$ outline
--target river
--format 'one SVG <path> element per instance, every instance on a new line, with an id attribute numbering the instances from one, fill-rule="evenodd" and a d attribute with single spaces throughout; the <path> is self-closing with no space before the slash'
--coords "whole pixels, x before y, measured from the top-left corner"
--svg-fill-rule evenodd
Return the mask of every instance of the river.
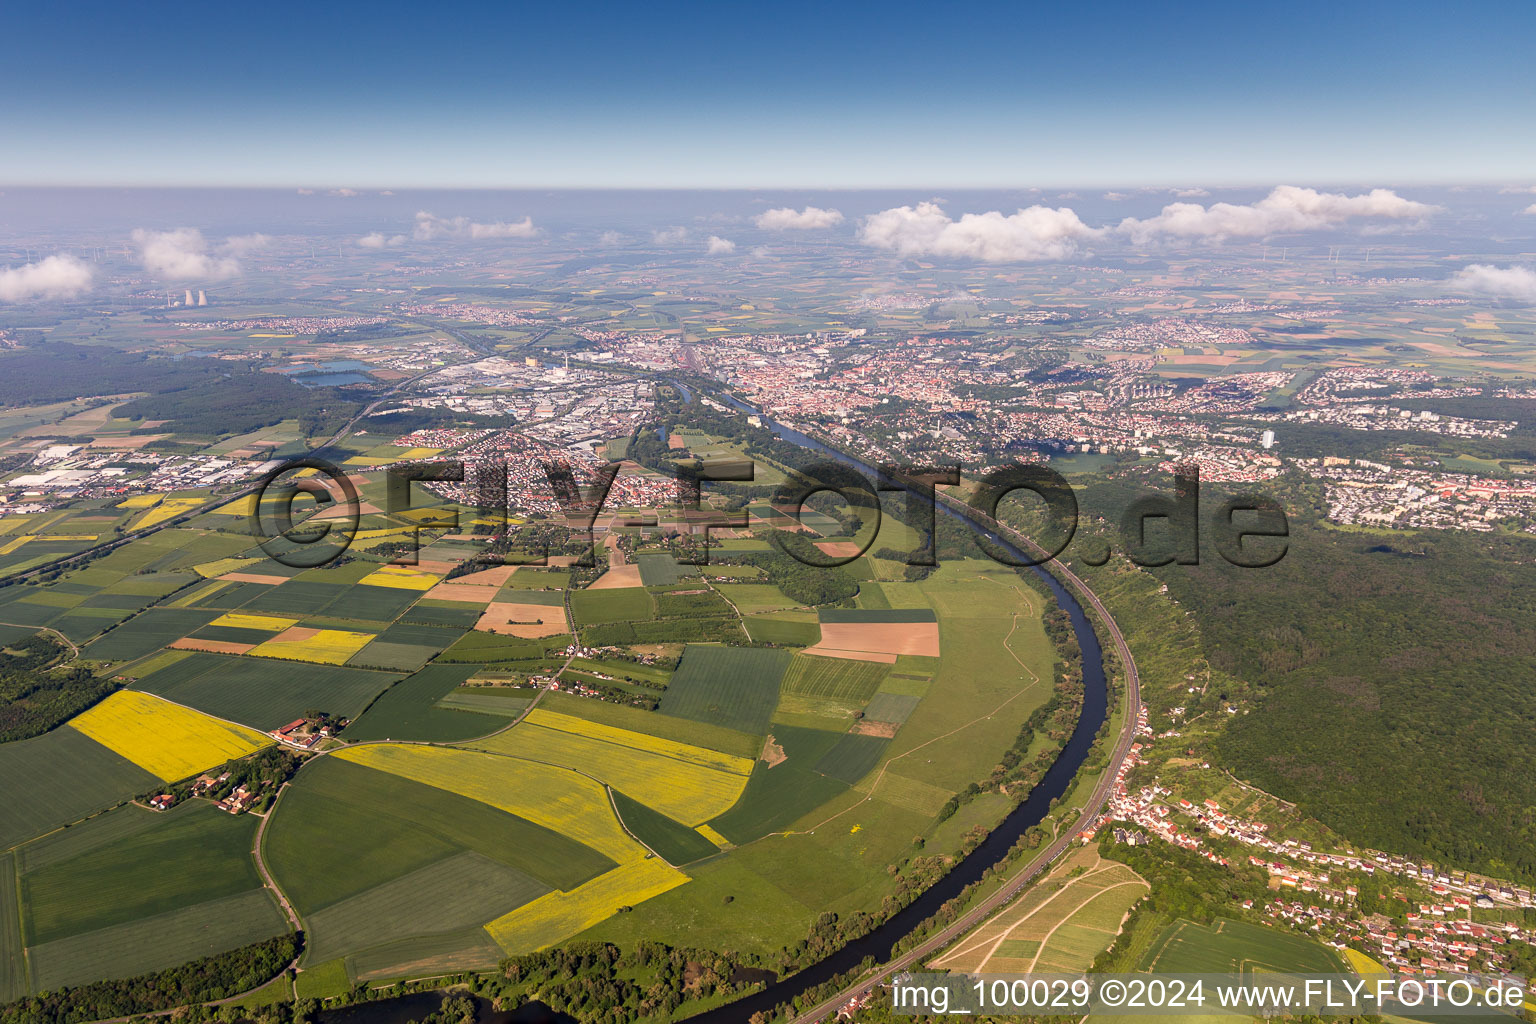
<path id="1" fill-rule="evenodd" d="M 1037 566 L 1033 569 L 1047 586 L 1058 606 L 1068 613 L 1083 659 L 1084 700 L 1082 714 L 1062 752 L 1030 795 L 1010 812 L 985 841 L 917 899 L 867 935 L 854 940 L 822 960 L 743 998 L 686 1019 L 693 1024 L 741 1024 L 757 1011 L 771 1011 L 774 1006 L 791 1001 L 802 992 L 858 967 L 866 956 L 881 964 L 891 958 L 891 947 L 1006 857 L 1023 832 L 1045 820 L 1053 801 L 1069 792 L 1107 716 L 1107 691 L 1101 644 L 1079 602 L 1054 576 Z M 739 410 L 761 417 L 763 424 L 782 438 L 869 474 L 878 475 L 878 470 L 771 419 L 727 393 L 721 398 Z M 410 1018 L 390 1015 L 391 1000 L 322 1014 L 322 1024 L 391 1024 Z M 1031 559 L 1017 545 L 941 502 L 937 509 L 984 535 L 1022 562 Z M 694 395 L 674 381 L 689 403 Z"/>
<path id="2" fill-rule="evenodd" d="M 1084 700 L 1082 714 L 1064 749 L 1028 798 L 1016 806 L 983 843 L 918 898 L 867 935 L 853 941 L 821 961 L 742 999 L 687 1019 L 696 1024 L 738 1024 L 758 1011 L 765 1011 L 858 966 L 867 955 L 880 964 L 890 959 L 892 946 L 1003 859 L 1026 830 L 1046 819 L 1052 801 L 1067 794 L 1107 716 L 1107 691 L 1101 644 L 1079 602 L 1054 576 L 1037 566 L 1034 570 L 1047 585 L 1058 606 L 1068 612 L 1083 658 Z M 739 409 L 757 416 L 780 437 L 871 475 L 879 471 L 802 433 L 771 420 L 756 409 L 727 394 L 722 399 Z M 942 503 L 938 509 L 973 528 L 1022 561 L 1030 557 L 1009 541 Z"/>

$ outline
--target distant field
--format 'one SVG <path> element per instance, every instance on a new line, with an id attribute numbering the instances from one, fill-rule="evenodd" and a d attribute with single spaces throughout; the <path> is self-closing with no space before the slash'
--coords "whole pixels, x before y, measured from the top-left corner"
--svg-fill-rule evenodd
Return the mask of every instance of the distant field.
<path id="1" fill-rule="evenodd" d="M 777 701 L 780 684 L 791 658 L 787 652 L 760 648 L 741 648 L 688 645 L 661 703 L 660 710 L 664 713 L 722 725 L 745 732 L 760 734 L 765 731 Z"/>
<path id="2" fill-rule="evenodd" d="M 379 697 L 368 710 L 347 729 L 346 738 L 355 741 L 392 739 L 399 740 L 446 741 L 461 740 L 490 733 L 506 724 L 502 717 L 438 706 L 438 702 L 460 686 L 480 669 L 476 664 L 433 664 L 396 683 Z"/>
<path id="3" fill-rule="evenodd" d="M 743 583 L 737 584 L 715 584 L 717 590 L 727 599 L 744 615 L 794 608 L 799 603 L 785 595 L 773 584 Z"/>
<path id="4" fill-rule="evenodd" d="M 656 612 L 650 591 L 637 587 L 631 588 L 574 591 L 570 596 L 571 609 L 577 625 L 582 626 L 624 621 L 650 620 Z"/>
<path id="5" fill-rule="evenodd" d="M 644 733 L 749 759 L 755 758 L 762 747 L 762 737 L 712 723 L 696 721 L 618 704 L 558 693 L 546 693 L 539 706 L 544 709 L 602 724 Z"/>
<path id="6" fill-rule="evenodd" d="M 18 895 L 14 854 L 0 854 L 0 1004 L 18 999 L 28 994 L 27 972 L 19 920 Z"/>
<path id="7" fill-rule="evenodd" d="M 751 615 L 744 619 L 744 624 L 752 640 L 756 642 L 806 647 L 818 643 L 821 637 L 819 623 L 810 619 L 793 619 L 780 615 Z"/>
<path id="8" fill-rule="evenodd" d="M 698 572 L 696 567 L 679 565 L 670 554 L 663 552 L 643 552 L 634 558 L 640 569 L 643 585 L 647 587 L 656 586 L 667 586 L 677 583 L 685 574 Z"/>
<path id="9" fill-rule="evenodd" d="M 506 955 L 483 927 L 477 925 L 459 930 L 393 941 L 369 947 L 345 958 L 351 972 L 360 982 L 406 977 L 431 977 L 453 972 L 493 970 Z"/>
<path id="10" fill-rule="evenodd" d="M 217 610 L 150 608 L 92 642 L 84 650 L 84 657 L 106 661 L 126 661 L 145 656 L 198 629 L 217 617 Z"/>
<path id="11" fill-rule="evenodd" d="M 358 715 L 400 675 L 320 664 L 295 665 L 276 672 L 271 663 L 199 652 L 141 677 L 134 687 L 219 717 L 238 721 L 264 731 L 278 727 L 314 708 L 351 718 Z"/>

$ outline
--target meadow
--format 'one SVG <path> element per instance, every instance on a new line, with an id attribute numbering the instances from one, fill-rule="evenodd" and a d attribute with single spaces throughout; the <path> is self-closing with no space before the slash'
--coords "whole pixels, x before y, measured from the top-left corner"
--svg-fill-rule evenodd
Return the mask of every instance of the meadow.
<path id="1" fill-rule="evenodd" d="M 616 809 L 626 828 L 648 847 L 672 865 L 681 866 L 717 853 L 717 846 L 697 829 L 691 828 L 672 818 L 655 810 L 617 790 L 613 790 L 613 798 Z"/>
<path id="2" fill-rule="evenodd" d="M 468 710 L 437 706 L 438 702 L 462 685 L 480 669 L 477 663 L 431 665 L 397 682 L 378 697 L 347 731 L 347 738 L 355 742 L 388 739 L 444 742 L 467 739 L 492 733 L 506 724 L 504 718 Z"/>
<path id="3" fill-rule="evenodd" d="M 570 595 L 571 611 L 578 627 L 618 622 L 650 620 L 655 616 L 655 605 L 650 591 L 640 587 L 627 587 L 612 589 L 574 591 Z"/>
<path id="4" fill-rule="evenodd" d="M 485 929 L 508 955 L 542 949 L 575 935 L 628 907 L 632 907 L 688 882 L 689 877 L 659 858 L 649 857 L 622 865 L 572 891 L 549 893 L 489 923 Z"/>

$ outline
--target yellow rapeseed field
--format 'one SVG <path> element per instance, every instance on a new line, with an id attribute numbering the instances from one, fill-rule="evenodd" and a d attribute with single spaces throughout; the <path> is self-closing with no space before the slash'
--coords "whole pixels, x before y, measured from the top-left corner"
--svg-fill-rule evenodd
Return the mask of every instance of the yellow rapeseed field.
<path id="1" fill-rule="evenodd" d="M 551 892 L 487 924 L 485 929 L 509 956 L 543 949 L 589 928 L 614 914 L 623 906 L 635 906 L 691 880 L 688 875 L 653 857 L 622 865 L 568 892 Z"/>
<path id="2" fill-rule="evenodd" d="M 587 845 L 621 864 L 645 858 L 649 852 L 622 830 L 603 785 L 568 769 L 495 754 L 439 747 L 371 744 L 348 749 L 332 755 L 486 803 L 544 826 Z"/>
<path id="3" fill-rule="evenodd" d="M 375 634 L 333 629 L 305 629 L 290 627 L 272 638 L 258 645 L 247 653 L 254 656 L 289 659 L 326 664 L 342 665 L 375 638 Z"/>
<path id="4" fill-rule="evenodd" d="M 205 499 L 197 497 L 183 497 L 179 498 L 165 498 L 157 505 L 146 512 L 133 523 L 130 528 L 136 530 L 156 525 L 196 508 L 204 503 Z"/>
<path id="5" fill-rule="evenodd" d="M 220 616 L 208 625 L 213 626 L 262 630 L 276 633 L 295 625 L 298 620 L 294 618 L 245 613 L 231 612 Z"/>
<path id="6" fill-rule="evenodd" d="M 522 724 L 476 745 L 494 751 L 564 765 L 593 776 L 633 798 L 691 827 L 703 823 L 728 810 L 740 797 L 754 764 L 750 760 L 640 733 L 535 709 Z"/>
<path id="7" fill-rule="evenodd" d="M 160 502 L 164 496 L 163 494 L 143 494 L 132 496 L 117 504 L 116 508 L 134 509 L 149 508 L 154 506 Z"/>
<path id="8" fill-rule="evenodd" d="M 194 571 L 204 578 L 214 578 L 230 572 L 238 571 L 256 563 L 266 561 L 260 557 L 228 557 L 198 564 L 193 566 Z"/>
<path id="9" fill-rule="evenodd" d="M 256 504 L 257 494 L 252 494 L 238 498 L 231 502 L 212 510 L 211 514 L 249 517 L 252 513 Z"/>
<path id="10" fill-rule="evenodd" d="M 707 824 L 696 825 L 695 831 L 700 835 L 715 845 L 722 848 L 727 848 L 733 845 L 727 838 Z"/>
<path id="11" fill-rule="evenodd" d="M 0 545 L 0 555 L 6 554 L 10 554 L 35 538 L 36 535 L 30 534 L 23 534 L 11 538 L 2 545 Z"/>
<path id="12" fill-rule="evenodd" d="M 397 589 L 418 590 L 428 590 L 440 583 L 440 578 L 436 575 L 402 566 L 386 565 L 359 580 L 362 585 L 379 586 Z"/>
<path id="13" fill-rule="evenodd" d="M 246 727 L 228 723 L 140 691 L 119 690 L 70 721 L 68 725 L 167 782 L 175 781 L 258 750 L 272 741 L 266 736 Z"/>

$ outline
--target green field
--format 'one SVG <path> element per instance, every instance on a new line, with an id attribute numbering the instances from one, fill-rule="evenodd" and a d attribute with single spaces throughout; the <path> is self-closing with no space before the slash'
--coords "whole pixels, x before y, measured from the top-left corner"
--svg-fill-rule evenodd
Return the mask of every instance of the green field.
<path id="1" fill-rule="evenodd" d="M 794 608 L 799 603 L 785 595 L 773 584 L 742 583 L 740 584 L 716 584 L 716 588 L 744 615 Z"/>
<path id="2" fill-rule="evenodd" d="M 316 963 L 380 944 L 381 940 L 450 932 L 483 924 L 549 891 L 551 887 L 522 872 L 474 852 L 460 852 L 379 885 L 306 916 L 305 923 L 309 946 L 306 956 Z"/>
<path id="3" fill-rule="evenodd" d="M 680 565 L 671 555 L 665 552 L 643 552 L 635 556 L 634 561 L 639 566 L 643 585 L 647 587 L 673 585 L 688 574 L 697 572 L 697 567 Z"/>
<path id="4" fill-rule="evenodd" d="M 495 969 L 505 954 L 483 927 L 474 926 L 455 931 L 398 940 L 370 947 L 346 958 L 346 965 L 360 982 L 403 977 L 430 977 L 465 971 L 483 971 Z"/>
<path id="5" fill-rule="evenodd" d="M 159 970 L 285 933 L 289 923 L 266 889 L 255 889 L 229 897 L 175 909 L 158 916 L 62 939 L 30 949 L 34 990 L 42 991 L 104 979 L 130 977 Z"/>
<path id="6" fill-rule="evenodd" d="M 837 733 L 775 724 L 772 734 L 774 741 L 782 746 L 787 759 L 772 767 L 759 760 L 740 800 L 727 812 L 709 822 L 710 826 L 738 845 L 786 828 L 803 816 L 845 791 L 848 784 L 817 771 L 816 767 L 837 745 L 841 737 Z"/>
<path id="7" fill-rule="evenodd" d="M 584 698 L 557 692 L 548 692 L 540 702 L 540 708 L 602 724 L 651 734 L 662 738 L 744 757 L 755 758 L 763 748 L 761 736 L 725 727 L 717 723 L 676 717 L 629 706 Z"/>
<path id="8" fill-rule="evenodd" d="M 277 670 L 269 660 L 195 652 L 190 656 L 142 677 L 133 686 L 216 716 L 240 722 L 264 731 L 276 728 L 312 709 L 354 718 L 400 675 L 316 663 L 290 663 Z"/>
<path id="9" fill-rule="evenodd" d="M 83 652 L 85 657 L 105 661 L 125 661 L 142 657 L 203 627 L 219 614 L 217 610 L 151 608 L 116 627 L 87 646 Z"/>
<path id="10" fill-rule="evenodd" d="M 1329 948 L 1305 937 L 1252 923 L 1220 919 L 1209 925 L 1182 920 L 1171 923 L 1152 945 L 1138 966 L 1139 970 L 1166 973 L 1290 973 L 1299 974 L 1348 973 L 1347 969 Z"/>
<path id="11" fill-rule="evenodd" d="M 352 985 L 344 958 L 337 958 L 332 960 L 305 967 L 298 973 L 294 980 L 294 989 L 298 998 L 322 998 L 341 995 L 349 991 Z"/>
<path id="12" fill-rule="evenodd" d="M 718 849 L 697 831 L 613 789 L 613 800 L 625 828 L 653 851 L 675 866 L 680 866 L 714 854 Z"/>
<path id="13" fill-rule="evenodd" d="M 520 715 L 533 699 L 530 690 L 507 687 L 461 687 L 452 691 L 436 703 L 438 707 L 456 710 L 475 712 L 511 718 Z"/>
<path id="14" fill-rule="evenodd" d="M 483 803 L 397 776 L 333 758 L 325 758 L 302 770 L 281 798 L 263 842 L 269 868 L 300 914 L 307 916 L 463 852 L 472 851 L 557 889 L 568 890 L 613 866 L 613 862 L 584 845 Z"/>
<path id="15" fill-rule="evenodd" d="M 259 819 L 251 815 L 231 816 L 205 801 L 191 801 L 163 813 L 127 806 L 33 844 L 20 850 L 23 932 L 30 947 L 84 933 L 140 920 L 218 898 L 232 896 L 262 886 L 250 854 Z"/>
<path id="16" fill-rule="evenodd" d="M 886 738 L 850 733 L 840 735 L 837 741 L 815 764 L 815 771 L 853 786 L 877 765 L 890 740 Z"/>
<path id="17" fill-rule="evenodd" d="M 479 669 L 477 664 L 430 665 L 397 683 L 381 695 L 373 704 L 346 732 L 346 738 L 353 741 L 390 739 L 402 740 L 449 741 L 467 739 L 492 732 L 506 724 L 504 718 L 438 706 L 440 700 L 465 683 Z"/>
<path id="18" fill-rule="evenodd" d="M 877 662 L 867 662 L 800 654 L 793 657 L 783 680 L 784 692 L 817 697 L 824 697 L 861 704 L 870 699 L 879 688 L 890 666 Z"/>
<path id="19" fill-rule="evenodd" d="M 6 781 L 0 788 L 0 850 L 133 797 L 160 784 L 157 778 L 84 735 L 66 726 L 34 738 L 0 744 L 0 778 Z"/>
<path id="20" fill-rule="evenodd" d="M 14 854 L 0 854 L 0 1005 L 25 996 L 28 990 L 26 965 L 19 921 L 18 893 Z"/>
<path id="21" fill-rule="evenodd" d="M 750 615 L 743 620 L 749 635 L 754 642 L 796 646 L 810 646 L 820 641 L 819 623 L 813 619 L 791 618 L 783 614 L 773 615 Z"/>
<path id="22" fill-rule="evenodd" d="M 638 586 L 612 589 L 575 591 L 570 594 L 571 611 L 578 627 L 616 622 L 651 620 L 655 613 L 655 606 L 650 592 Z"/>
<path id="23" fill-rule="evenodd" d="M 779 687 L 790 660 L 789 653 L 777 650 L 690 645 L 685 650 L 678 669 L 663 697 L 660 708 L 663 713 L 721 725 L 744 732 L 760 734 L 765 731 L 777 702 Z"/>

